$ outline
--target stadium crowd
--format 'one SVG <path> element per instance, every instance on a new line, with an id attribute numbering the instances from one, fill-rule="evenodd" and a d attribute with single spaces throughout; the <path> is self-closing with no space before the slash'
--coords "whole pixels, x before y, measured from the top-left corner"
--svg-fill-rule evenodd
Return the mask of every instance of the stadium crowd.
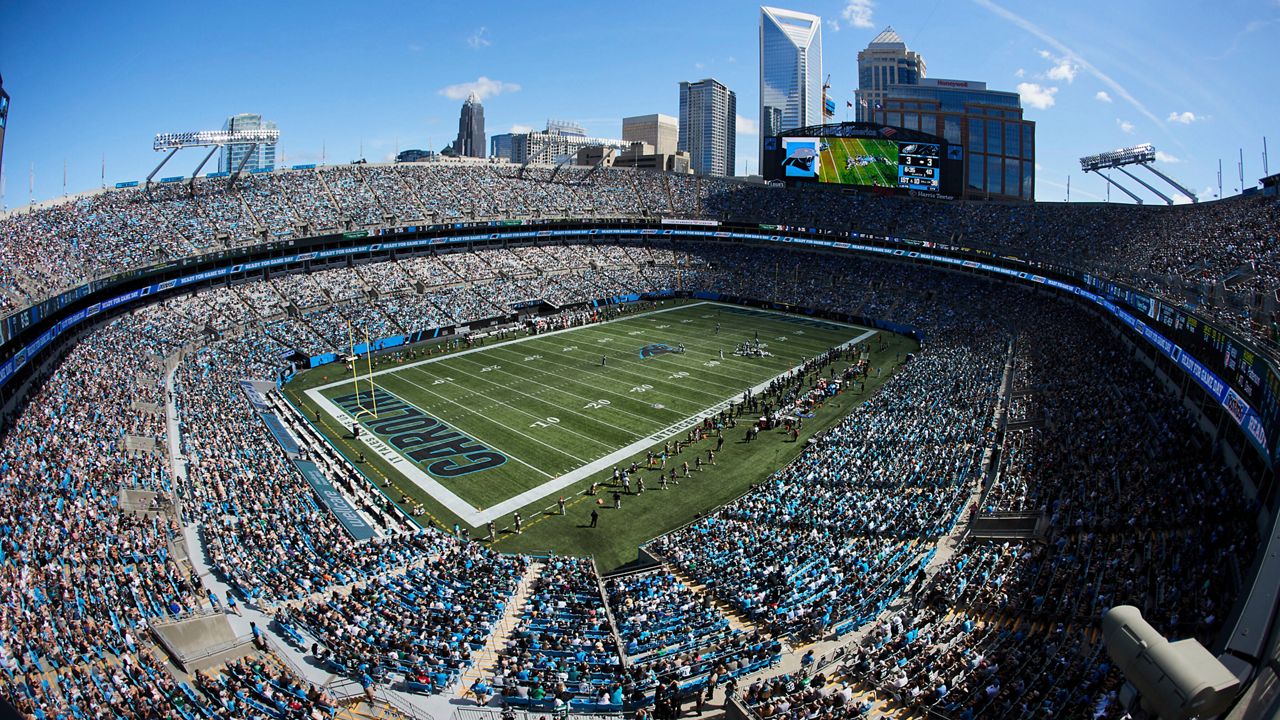
<path id="1" fill-rule="evenodd" d="M 292 353 L 343 352 L 355 327 L 396 334 L 508 314 L 532 293 L 564 303 L 679 287 L 857 314 L 915 327 L 924 341 L 882 388 L 751 493 L 650 546 L 741 616 L 743 628 L 666 570 L 600 583 L 588 562 L 552 558 L 538 576 L 488 689 L 499 697 L 603 706 L 670 703 L 771 664 L 780 644 L 876 625 L 837 681 L 747 690 L 745 697 L 767 717 L 823 717 L 852 702 L 848 687 L 874 688 L 880 698 L 957 718 L 1073 715 L 1090 706 L 1114 717 L 1116 675 L 1099 650 L 1097 619 L 1108 606 L 1134 602 L 1163 633 L 1209 637 L 1222 626 L 1238 587 L 1205 581 L 1231 566 L 1239 578 L 1256 546 L 1250 503 L 1208 452 L 1190 417 L 1130 355 L 1092 341 L 1098 321 L 1060 303 L 970 277 L 854 258 L 656 240 L 644 244 L 562 245 L 440 254 L 270 278 L 192 292 L 109 320 L 77 341 L 37 382 L 0 437 L 0 670 L 0 692 L 24 708 L 53 714 L 100 698 L 124 717 L 165 702 L 180 718 L 209 703 L 233 713 L 284 704 L 322 713 L 323 698 L 265 667 L 227 665 L 220 677 L 193 680 L 203 700 L 150 658 L 150 625 L 204 611 L 207 593 L 175 548 L 185 527 L 196 528 L 215 571 L 243 601 L 274 609 L 280 624 L 315 636 L 314 655 L 336 671 L 373 684 L 397 674 L 421 692 L 439 692 L 455 681 L 490 635 L 530 560 L 492 552 L 438 530 L 385 531 L 358 546 L 303 480 L 243 396 L 240 378 L 272 378 Z M 539 168 L 362 167 L 255 175 L 224 191 L 198 181 L 196 195 L 106 193 L 3 219 L 3 280 L 12 308 L 59 284 L 216 246 L 219 232 L 248 243 L 262 222 L 273 236 L 413 211 L 428 219 L 542 211 L 615 213 L 622 209 L 699 214 L 757 209 L 844 221 L 843 213 L 777 190 L 621 171 L 570 171 L 554 184 L 538 181 Z M 969 541 L 927 574 L 936 546 L 968 508 L 1043 512 L 1049 529 L 1043 538 L 1000 544 Z M 857 349 L 824 358 L 757 398 L 783 416 L 805 412 L 820 382 L 848 391 L 873 369 Z M 185 472 L 170 471 L 165 403 L 175 406 Z M 960 208 L 965 233 L 982 234 L 989 210 Z M 1025 234 L 1056 226 L 1054 218 L 1024 209 Z M 1005 374 L 1012 376 L 1005 428 L 995 421 Z M 158 510 L 130 510 L 122 489 L 153 499 Z M 876 200 L 858 200 L 860 223 L 877 221 Z M 998 449 L 995 474 L 984 479 L 981 460 L 988 449 Z M 927 204 L 916 222 L 952 223 Z M 165 361 L 177 363 L 171 394 L 164 391 Z M 45 242 L 55 261 L 35 263 L 34 248 Z M 1105 208 L 1089 228 L 1113 233 Z M 1059 249 L 1091 258 L 1067 236 Z"/>
<path id="2" fill-rule="evenodd" d="M 244 176 L 228 187 L 222 179 L 199 178 L 193 183 L 88 193 L 67 201 L 11 212 L 0 221 L 0 312 L 13 310 L 90 279 L 192 254 L 320 232 L 373 226 L 495 218 L 642 216 L 669 215 L 856 231 L 989 249 L 1093 272 L 1122 281 L 1237 326 L 1263 340 L 1276 340 L 1275 312 L 1280 279 L 1280 206 L 1273 198 L 1251 197 L 1169 208 L 1112 205 L 1039 203 L 1032 205 L 944 202 L 762 186 L 719 179 L 614 169 L 473 166 L 431 163 L 388 166 L 360 165 L 291 170 Z"/>

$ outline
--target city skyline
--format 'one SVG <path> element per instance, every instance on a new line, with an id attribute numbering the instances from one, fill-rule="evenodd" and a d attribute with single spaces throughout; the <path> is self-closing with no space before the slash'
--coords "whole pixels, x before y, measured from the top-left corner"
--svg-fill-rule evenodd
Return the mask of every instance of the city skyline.
<path id="1" fill-rule="evenodd" d="M 5 207 L 61 196 L 64 161 L 69 193 L 142 177 L 159 161 L 149 144 L 156 132 L 217 128 L 229 114 L 246 108 L 277 121 L 282 132 L 278 164 L 388 160 L 407 148 L 439 149 L 455 137 L 457 106 L 474 90 L 483 100 L 491 134 L 538 127 L 547 116 L 577 119 L 594 137 L 620 137 L 621 117 L 654 113 L 677 114 L 679 81 L 713 76 L 738 92 L 738 144 L 753 149 L 759 140 L 757 51 L 760 4 L 722 1 L 687 6 L 658 2 L 656 10 L 680 8 L 687 22 L 706 28 L 697 43 L 654 51 L 642 41 L 609 33 L 592 38 L 568 28 L 581 7 L 513 11 L 502 4 L 481 2 L 462 8 L 421 9 L 375 2 L 360 16 L 347 17 L 336 9 L 285 2 L 276 11 L 291 24 L 278 38 L 229 38 L 227 51 L 261 70 L 229 84 L 225 68 L 189 51 L 186 40 L 161 33 L 142 35 L 132 29 L 162 6 L 170 23 L 196 22 L 199 10 L 142 3 L 119 10 L 24 5 L 7 8 L 0 26 L 0 68 L 13 101 L 5 148 Z M 1038 124 L 1037 199 L 1061 201 L 1070 175 L 1073 201 L 1106 198 L 1102 178 L 1081 175 L 1077 159 L 1083 155 L 1148 141 L 1161 150 L 1161 165 L 1206 199 L 1215 193 L 1219 158 L 1223 163 L 1223 191 L 1238 189 L 1237 151 L 1243 147 L 1246 187 L 1262 175 L 1262 137 L 1274 129 L 1280 103 L 1259 80 L 1278 52 L 1265 38 L 1280 22 L 1280 3 L 1230 3 L 1210 12 L 1192 3 L 1085 4 L 1081 9 L 971 1 L 901 6 L 847 1 L 781 3 L 782 7 L 823 18 L 823 74 L 830 73 L 837 121 L 844 120 L 857 85 L 856 54 L 890 24 L 913 50 L 929 58 L 929 76 L 983 80 L 993 89 L 1020 93 L 1027 116 Z M 599 23 L 621 27 L 628 22 L 625 8 L 597 7 Z M 428 14 L 450 28 L 424 40 L 414 28 Z M 758 173 L 757 152 L 738 152 L 737 174 Z M 332 52 L 337 44 L 369 43 L 360 53 Z M 178 155 L 175 172 L 189 172 L 199 161 Z M 629 88 L 623 95 L 599 90 L 623 79 Z"/>

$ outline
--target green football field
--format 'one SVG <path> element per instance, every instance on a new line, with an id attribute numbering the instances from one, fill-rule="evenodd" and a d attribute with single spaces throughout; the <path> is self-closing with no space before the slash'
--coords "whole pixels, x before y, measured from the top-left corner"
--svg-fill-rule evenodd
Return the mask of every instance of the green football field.
<path id="1" fill-rule="evenodd" d="M 822 138 L 828 146 L 822 153 L 819 175 L 822 182 L 888 187 L 898 187 L 898 148 L 896 142 L 884 140 L 867 140 L 848 138 L 830 138 Z M 878 158 L 864 164 L 857 158 Z"/>
<path id="2" fill-rule="evenodd" d="M 611 482 L 612 468 L 644 460 L 648 450 L 685 435 L 703 417 L 827 349 L 855 341 L 867 344 L 889 372 L 894 360 L 915 347 L 907 339 L 851 325 L 722 304 L 695 302 L 676 304 L 592 326 L 484 344 L 467 350 L 381 363 L 356 391 L 350 372 L 339 365 L 315 369 L 286 385 L 286 394 L 356 466 L 398 502 L 403 495 L 428 509 L 421 521 L 450 529 L 456 524 L 482 537 L 489 521 L 510 531 L 514 512 L 522 514 L 524 533 L 503 532 L 497 545 L 507 550 L 594 553 L 604 566 L 615 566 L 634 558 L 636 545 L 737 496 L 798 453 L 801 446 L 780 433 L 765 433 L 755 443 L 745 443 L 745 423 L 730 431 L 715 463 L 674 487 L 660 491 L 657 468 L 643 471 L 648 492 L 624 497 L 622 510 L 612 510 L 612 486 L 593 498 L 586 493 L 593 482 Z M 805 425 L 803 437 L 838 420 L 856 401 L 850 392 L 832 401 Z M 715 440 L 707 440 L 673 458 L 668 467 L 704 460 Z M 737 357 L 736 346 L 758 337 L 770 357 Z M 585 527 L 592 506 L 604 514 L 599 529 Z M 565 497 L 567 517 L 559 517 L 558 498 Z M 358 417 L 360 438 L 352 437 L 351 424 Z"/>

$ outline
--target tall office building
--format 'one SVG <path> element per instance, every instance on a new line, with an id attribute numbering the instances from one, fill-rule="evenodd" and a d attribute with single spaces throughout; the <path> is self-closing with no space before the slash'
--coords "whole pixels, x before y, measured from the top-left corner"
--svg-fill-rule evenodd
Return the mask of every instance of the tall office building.
<path id="1" fill-rule="evenodd" d="M 671 155 L 676 152 L 678 137 L 678 124 L 676 118 L 661 114 L 646 115 L 622 118 L 622 140 L 645 143 L 655 148 L 654 152 L 661 155 Z"/>
<path id="2" fill-rule="evenodd" d="M 857 57 L 858 63 L 859 85 L 856 91 L 856 117 L 858 121 L 866 121 L 884 100 L 886 88 L 892 85 L 915 85 L 926 76 L 926 64 L 922 55 L 908 49 L 901 37 L 891 27 L 887 27 L 874 38 L 865 50 L 859 52 Z"/>
<path id="3" fill-rule="evenodd" d="M 242 171 L 247 172 L 275 167 L 276 159 L 276 143 L 253 146 L 247 145 L 228 145 L 221 148 L 219 156 L 219 172 L 234 172 L 244 160 Z M 243 113 L 229 117 L 223 125 L 223 131 L 274 130 L 277 125 L 272 121 L 265 121 L 260 114 Z"/>
<path id="4" fill-rule="evenodd" d="M 823 123 L 821 18 L 815 15 L 769 7 L 761 7 L 759 38 L 760 48 L 760 138 L 759 157 L 763 160 L 763 138 L 779 134 L 784 130 Z"/>
<path id="5" fill-rule="evenodd" d="M 954 150 L 963 147 L 964 181 L 962 197 L 973 198 L 1032 201 L 1035 196 L 1035 122 L 1023 119 L 1020 95 L 1015 92 L 989 90 L 983 81 L 921 79 L 917 84 L 887 86 L 879 109 L 872 109 L 869 115 L 872 122 L 929 133 L 943 137 Z"/>
<path id="6" fill-rule="evenodd" d="M 715 79 L 708 78 L 693 83 L 681 81 L 680 86 L 678 150 L 689 153 L 691 166 L 696 173 L 707 175 L 734 175 L 736 160 L 736 94 Z"/>
<path id="7" fill-rule="evenodd" d="M 486 150 L 483 106 L 475 93 L 471 93 L 463 104 L 460 115 L 458 136 L 454 146 L 454 155 L 468 157 L 486 157 Z"/>
<path id="8" fill-rule="evenodd" d="M 491 136 L 490 141 L 490 157 L 506 160 L 510 160 L 512 155 L 513 139 L 514 133 L 504 133 Z"/>

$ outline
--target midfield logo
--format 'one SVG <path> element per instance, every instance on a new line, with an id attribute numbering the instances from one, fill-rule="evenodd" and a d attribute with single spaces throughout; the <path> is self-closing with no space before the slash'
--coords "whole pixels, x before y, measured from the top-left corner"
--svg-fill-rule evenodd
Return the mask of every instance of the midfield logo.
<path id="1" fill-rule="evenodd" d="M 664 343 L 648 344 L 641 348 L 639 353 L 642 358 L 647 358 L 666 353 L 676 353 L 677 349 Z"/>
<path id="2" fill-rule="evenodd" d="M 377 417 L 363 422 L 366 427 L 414 462 L 423 465 L 426 471 L 438 477 L 450 478 L 499 467 L 509 459 L 504 454 L 490 448 L 384 390 L 377 389 Z M 361 410 L 373 406 L 373 399 L 368 391 L 357 394 L 349 394 L 333 399 L 334 403 L 353 416 Z"/>

